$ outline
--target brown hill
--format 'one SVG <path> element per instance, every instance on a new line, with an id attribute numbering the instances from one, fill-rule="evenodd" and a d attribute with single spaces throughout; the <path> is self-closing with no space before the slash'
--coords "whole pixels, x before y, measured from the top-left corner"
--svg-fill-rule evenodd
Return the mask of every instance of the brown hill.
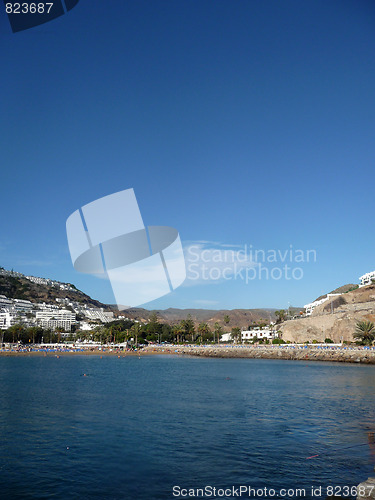
<path id="1" fill-rule="evenodd" d="M 339 293 L 346 293 L 350 291 L 354 290 L 358 288 L 358 285 L 352 284 L 348 284 L 341 286 L 330 292 L 329 291 L 330 294 Z M 317 301 L 327 297 L 328 294 L 323 294 L 325 295 L 322 295 L 316 299 L 315 300 Z"/>
<path id="2" fill-rule="evenodd" d="M 246 328 L 252 324 L 263 321 L 275 321 L 275 309 L 243 309 L 223 310 L 201 309 L 186 309 L 170 308 L 163 310 L 158 310 L 150 311 L 140 308 L 131 308 L 121 313 L 133 319 L 137 319 L 141 321 L 146 321 L 150 318 L 151 314 L 156 312 L 160 322 L 175 324 L 186 318 L 190 315 L 191 318 L 196 325 L 202 322 L 206 323 L 212 328 L 217 321 L 225 330 L 229 330 L 234 327 Z M 227 325 L 224 321 L 225 315 L 229 316 L 229 322 Z"/>
<path id="3" fill-rule="evenodd" d="M 149 311 L 143 308 L 130 308 L 124 311 L 119 311 L 115 305 L 106 305 L 92 298 L 74 287 L 74 285 L 70 285 L 75 290 L 62 290 L 56 286 L 50 286 L 46 284 L 37 284 L 29 280 L 23 276 L 0 275 L 0 295 L 4 295 L 9 298 L 24 299 L 35 303 L 42 302 L 56 304 L 56 298 L 67 298 L 71 300 L 92 306 L 114 311 L 115 316 L 124 315 L 131 319 L 136 319 L 143 322 L 147 322 L 152 313 L 156 312 L 160 322 L 175 324 L 188 317 L 189 315 L 196 325 L 202 322 L 207 323 L 212 329 L 217 321 L 227 332 L 234 327 L 239 327 L 246 330 L 249 325 L 261 322 L 275 321 L 275 309 L 242 309 L 224 310 L 202 309 L 185 309 L 171 308 L 164 310 Z M 224 317 L 229 315 L 229 323 L 224 323 Z"/>
<path id="4" fill-rule="evenodd" d="M 78 302 L 96 307 L 101 307 L 110 310 L 110 306 L 105 305 L 100 302 L 93 299 L 89 296 L 77 289 L 73 290 L 62 290 L 57 287 L 34 283 L 24 277 L 4 275 L 0 275 L 0 295 L 4 295 L 10 298 L 27 300 L 38 303 L 39 302 L 52 303 L 56 304 L 56 298 L 68 298 L 72 301 Z"/>

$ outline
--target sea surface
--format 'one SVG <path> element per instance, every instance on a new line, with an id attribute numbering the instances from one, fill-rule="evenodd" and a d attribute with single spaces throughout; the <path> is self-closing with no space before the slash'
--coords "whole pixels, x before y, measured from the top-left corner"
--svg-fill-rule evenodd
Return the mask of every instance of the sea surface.
<path id="1" fill-rule="evenodd" d="M 228 359 L 206 359 L 157 355 L 140 357 L 92 356 L 0 357 L 0 499 L 124 499 L 128 500 L 188 498 L 189 488 L 217 487 L 217 493 L 205 498 L 238 498 L 235 493 L 223 496 L 222 488 L 250 487 L 259 489 L 267 487 L 275 490 L 305 488 L 306 496 L 288 494 L 282 498 L 325 498 L 326 486 L 353 486 L 374 474 L 375 450 L 370 433 L 375 431 L 375 366 L 295 361 Z M 321 496 L 311 494 L 311 487 L 322 487 Z M 277 498 L 263 494 L 251 498 Z M 347 492 L 344 498 L 354 498 Z"/>

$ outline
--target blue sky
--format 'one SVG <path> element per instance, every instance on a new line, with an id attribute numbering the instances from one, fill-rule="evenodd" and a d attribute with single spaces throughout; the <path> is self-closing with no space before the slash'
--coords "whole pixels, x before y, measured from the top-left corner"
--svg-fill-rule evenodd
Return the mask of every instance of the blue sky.
<path id="1" fill-rule="evenodd" d="M 190 307 L 225 308 L 282 307 L 301 305 L 345 283 L 357 283 L 359 275 L 375 269 L 373 218 L 374 211 L 375 95 L 375 2 L 362 0 L 318 1 L 154 1 L 82 0 L 68 14 L 39 27 L 13 34 L 4 12 L 0 13 L 0 32 L 2 77 L 0 154 L 1 166 L 1 215 L 0 266 L 72 283 L 102 302 L 114 302 L 108 282 L 76 272 L 71 263 L 65 232 L 65 220 L 76 209 L 98 198 L 128 188 L 134 188 L 145 224 L 177 227 L 187 254 L 192 246 L 206 257 L 216 250 L 216 261 L 224 250 L 248 247 L 282 252 L 290 248 L 316 251 L 316 262 L 289 262 L 303 271 L 301 279 L 220 279 L 190 279 L 172 293 L 145 305 L 149 308 Z M 269 271 L 284 264 L 280 260 L 265 264 Z M 247 262 L 244 269 L 256 264 Z"/>

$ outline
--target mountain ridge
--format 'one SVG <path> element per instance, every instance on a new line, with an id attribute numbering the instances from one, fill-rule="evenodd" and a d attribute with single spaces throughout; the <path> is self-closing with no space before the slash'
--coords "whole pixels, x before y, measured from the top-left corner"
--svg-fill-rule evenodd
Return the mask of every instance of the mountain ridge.
<path id="1" fill-rule="evenodd" d="M 4 295 L 8 298 L 27 300 L 34 303 L 42 302 L 56 304 L 56 299 L 69 299 L 73 302 L 78 302 L 93 307 L 102 308 L 107 311 L 113 311 L 115 316 L 126 316 L 131 319 L 136 319 L 143 322 L 147 322 L 153 313 L 157 314 L 160 322 L 175 324 L 190 316 L 196 325 L 202 322 L 208 323 L 211 328 L 216 323 L 229 330 L 233 327 L 247 328 L 250 324 L 255 324 L 259 322 L 275 321 L 275 308 L 228 309 L 174 308 L 148 310 L 143 308 L 129 308 L 123 311 L 118 311 L 117 306 L 103 303 L 78 290 L 74 285 L 45 279 L 30 277 L 33 279 L 42 280 L 55 285 L 42 284 L 31 281 L 29 277 L 17 272 L 1 269 L 0 280 L 0 295 Z M 224 321 L 225 316 L 229 316 L 229 322 Z M 61 289 L 60 285 L 66 288 Z"/>

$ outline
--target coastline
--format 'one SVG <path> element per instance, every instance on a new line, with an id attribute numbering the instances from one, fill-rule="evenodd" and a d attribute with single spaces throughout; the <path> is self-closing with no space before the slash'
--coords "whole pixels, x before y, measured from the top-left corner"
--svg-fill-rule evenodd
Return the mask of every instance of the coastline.
<path id="1" fill-rule="evenodd" d="M 45 350 L 41 349 L 35 350 L 10 350 L 0 349 L 0 357 L 15 357 L 19 356 L 28 357 L 49 357 L 72 356 L 97 356 L 101 357 L 105 356 L 118 356 L 116 357 L 136 356 L 160 354 L 157 352 L 146 351 L 142 349 L 136 351 L 132 350 L 127 351 L 111 349 L 102 350 L 96 349 L 81 349 L 67 350 L 51 349 Z"/>
<path id="2" fill-rule="evenodd" d="M 149 352 L 151 350 L 156 354 L 167 354 L 202 357 L 264 359 L 277 359 L 307 361 L 316 361 L 369 364 L 375 364 L 375 348 L 369 348 L 360 346 L 352 347 L 329 347 L 327 346 L 319 347 L 311 345 L 307 346 L 292 346 L 285 344 L 282 346 L 249 346 L 245 345 L 191 346 L 150 346 L 146 348 Z"/>
<path id="3" fill-rule="evenodd" d="M 280 346 L 270 345 L 257 346 L 241 345 L 153 345 L 137 350 L 123 350 L 107 348 L 99 349 L 88 348 L 70 349 L 55 349 L 15 350 L 0 349 L 0 356 L 46 356 L 50 357 L 71 356 L 116 356 L 120 358 L 128 356 L 171 355 L 216 358 L 275 359 L 305 361 L 314 361 L 369 364 L 375 364 L 375 348 L 358 346 L 353 347 L 345 346 L 337 346 L 291 345 L 285 344 Z"/>

